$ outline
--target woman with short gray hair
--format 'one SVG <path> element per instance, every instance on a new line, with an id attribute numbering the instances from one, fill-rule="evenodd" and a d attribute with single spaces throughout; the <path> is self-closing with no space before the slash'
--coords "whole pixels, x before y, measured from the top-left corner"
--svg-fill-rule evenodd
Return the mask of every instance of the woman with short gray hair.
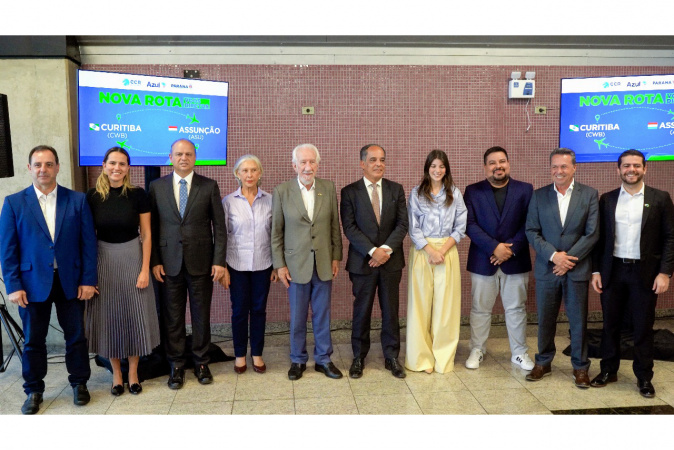
<path id="1" fill-rule="evenodd" d="M 263 172 L 260 160 L 254 155 L 248 154 L 239 158 L 235 164 L 233 171 L 239 185 L 238 189 L 224 198 L 222 202 L 226 217 L 227 235 L 227 251 L 225 276 L 220 280 L 225 289 L 230 288 L 230 296 L 232 304 L 232 330 L 234 349 L 236 359 L 234 369 L 237 374 L 243 374 L 247 370 L 246 360 L 248 337 L 248 326 L 250 320 L 250 342 L 253 370 L 258 373 L 263 373 L 267 370 L 262 358 L 266 318 L 266 305 L 271 281 L 277 281 L 276 271 L 272 268 L 271 244 L 272 195 L 259 188 Z"/>

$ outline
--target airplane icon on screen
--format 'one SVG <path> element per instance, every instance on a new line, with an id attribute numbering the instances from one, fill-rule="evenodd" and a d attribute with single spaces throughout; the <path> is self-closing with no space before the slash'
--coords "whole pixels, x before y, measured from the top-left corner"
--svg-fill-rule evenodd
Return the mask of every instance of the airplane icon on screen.
<path id="1" fill-rule="evenodd" d="M 129 146 L 126 144 L 127 140 L 123 140 L 125 141 L 117 141 L 117 143 L 121 148 L 125 149 L 129 149 Z"/>
<path id="2" fill-rule="evenodd" d="M 608 143 L 604 143 L 604 140 L 607 138 L 604 138 L 600 140 L 596 140 L 595 138 L 594 142 L 598 144 L 599 150 L 601 149 L 602 145 L 608 148 Z"/>

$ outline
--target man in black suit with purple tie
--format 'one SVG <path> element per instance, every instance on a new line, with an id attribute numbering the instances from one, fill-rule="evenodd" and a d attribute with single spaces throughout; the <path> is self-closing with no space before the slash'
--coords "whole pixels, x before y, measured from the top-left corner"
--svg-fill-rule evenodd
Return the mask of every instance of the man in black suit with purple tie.
<path id="1" fill-rule="evenodd" d="M 593 253 L 592 287 L 600 294 L 603 314 L 603 326 L 601 346 L 601 372 L 591 382 L 592 387 L 603 387 L 616 380 L 620 362 L 620 339 L 624 313 L 628 311 L 632 322 L 634 334 L 634 357 L 633 368 L 640 394 L 648 399 L 654 397 L 655 390 L 652 384 L 654 348 L 653 341 L 653 329 L 657 296 L 668 290 L 671 276 L 674 271 L 674 206 L 669 193 L 645 185 L 643 179 L 646 172 L 646 157 L 638 150 L 627 150 L 621 154 L 618 160 L 618 173 L 622 181 L 621 187 L 602 195 L 599 204 L 601 229 L 599 242 Z"/>

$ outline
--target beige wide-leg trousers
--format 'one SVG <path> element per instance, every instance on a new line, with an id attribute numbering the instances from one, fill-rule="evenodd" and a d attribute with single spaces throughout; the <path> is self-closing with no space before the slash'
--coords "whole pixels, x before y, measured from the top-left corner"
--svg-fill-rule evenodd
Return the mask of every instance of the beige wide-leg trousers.
<path id="1" fill-rule="evenodd" d="M 459 342 L 461 303 L 461 274 L 459 264 L 458 252 L 455 245 L 447 252 L 444 263 L 439 265 L 430 265 L 427 252 L 417 250 L 412 246 L 410 252 L 409 265 L 408 300 L 405 367 L 413 371 L 423 371 L 431 368 L 440 373 L 445 373 L 453 370 L 456 351 Z M 426 238 L 428 243 L 439 249 L 448 238 Z"/>

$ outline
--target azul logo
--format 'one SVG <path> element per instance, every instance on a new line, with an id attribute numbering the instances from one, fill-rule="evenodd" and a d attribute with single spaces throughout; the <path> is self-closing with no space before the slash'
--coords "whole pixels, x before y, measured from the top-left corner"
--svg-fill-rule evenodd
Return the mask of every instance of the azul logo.
<path id="1" fill-rule="evenodd" d="M 147 85 L 147 87 L 162 88 L 166 87 L 166 84 L 163 82 L 148 82 Z"/>
<path id="2" fill-rule="evenodd" d="M 89 126 L 90 130 L 95 131 L 110 131 L 133 132 L 141 132 L 142 130 L 140 125 L 128 124 L 98 124 L 90 123 Z"/>
<path id="3" fill-rule="evenodd" d="M 640 82 L 629 82 L 625 85 L 628 87 L 638 87 L 642 85 L 642 84 L 641 80 Z"/>
<path id="4" fill-rule="evenodd" d="M 141 84 L 141 80 L 125 79 L 123 80 L 123 84 L 124 86 L 135 85 L 140 86 Z"/>

